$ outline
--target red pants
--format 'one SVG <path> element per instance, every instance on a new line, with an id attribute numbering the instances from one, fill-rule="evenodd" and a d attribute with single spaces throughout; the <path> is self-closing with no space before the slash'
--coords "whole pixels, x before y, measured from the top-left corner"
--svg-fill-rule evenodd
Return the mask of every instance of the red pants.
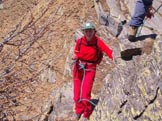
<path id="1" fill-rule="evenodd" d="M 91 92 L 95 76 L 96 72 L 96 64 L 93 64 L 89 65 L 85 63 L 84 62 L 85 68 L 85 75 L 84 73 L 84 69 L 80 69 L 80 67 L 78 63 L 74 64 L 73 76 L 74 86 L 73 84 L 74 88 L 74 98 L 75 106 L 75 110 L 77 114 L 82 114 L 85 116 L 83 117 L 89 118 L 90 114 L 91 116 L 92 111 L 92 107 L 91 103 L 86 100 L 89 100 L 90 102 L 91 98 Z M 82 100 L 79 99 L 81 98 Z"/>

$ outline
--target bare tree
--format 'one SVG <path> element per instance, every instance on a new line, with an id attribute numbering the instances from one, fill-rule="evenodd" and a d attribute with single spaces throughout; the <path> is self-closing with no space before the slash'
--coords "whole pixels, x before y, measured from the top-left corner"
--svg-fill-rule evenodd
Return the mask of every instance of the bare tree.
<path id="1" fill-rule="evenodd" d="M 35 90 L 32 87 L 32 83 L 35 82 L 39 81 L 39 75 L 45 68 L 40 68 L 39 69 L 40 65 L 45 65 L 47 64 L 46 68 L 49 68 L 48 67 L 48 62 L 52 60 L 44 61 L 46 60 L 41 60 L 36 56 L 46 52 L 40 43 L 43 41 L 43 38 L 47 38 L 50 26 L 50 25 L 55 23 L 63 16 L 58 16 L 56 15 L 58 10 L 54 12 L 40 25 L 41 21 L 49 9 L 48 5 L 41 13 L 37 18 L 34 18 L 32 13 L 33 12 L 29 11 L 29 14 L 24 15 L 21 20 L 15 27 L 15 29 L 14 29 L 7 34 L 0 42 L 0 55 L 0 109 L 0 120 L 7 120 L 9 116 L 11 120 L 15 120 L 15 114 L 11 107 L 13 107 L 19 105 L 18 98 L 24 98 L 20 96 L 20 93 L 24 93 L 24 87 L 28 87 L 32 90 L 31 91 Z M 25 24 L 24 25 L 25 17 L 29 17 L 30 14 L 30 17 L 29 21 Z M 55 57 L 59 57 L 55 59 L 57 59 L 61 56 L 59 55 L 54 55 Z"/>

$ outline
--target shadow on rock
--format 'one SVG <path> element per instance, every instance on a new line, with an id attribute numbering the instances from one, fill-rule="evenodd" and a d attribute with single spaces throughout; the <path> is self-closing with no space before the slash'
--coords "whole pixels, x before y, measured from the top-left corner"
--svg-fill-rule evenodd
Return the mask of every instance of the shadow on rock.
<path id="1" fill-rule="evenodd" d="M 140 48 L 136 48 L 132 49 L 128 49 L 121 52 L 121 58 L 126 61 L 128 61 L 132 60 L 133 56 L 141 55 L 142 53 L 142 49 Z"/>
<path id="2" fill-rule="evenodd" d="M 99 99 L 91 99 L 91 102 L 93 102 L 92 106 L 93 110 L 94 110 L 97 105 L 99 101 Z M 94 104 L 96 105 L 93 105 Z"/>
<path id="3" fill-rule="evenodd" d="M 142 35 L 138 37 L 137 36 L 134 40 L 130 41 L 132 42 L 142 41 L 148 38 L 155 39 L 156 39 L 157 35 L 158 34 L 150 34 L 148 35 Z"/>

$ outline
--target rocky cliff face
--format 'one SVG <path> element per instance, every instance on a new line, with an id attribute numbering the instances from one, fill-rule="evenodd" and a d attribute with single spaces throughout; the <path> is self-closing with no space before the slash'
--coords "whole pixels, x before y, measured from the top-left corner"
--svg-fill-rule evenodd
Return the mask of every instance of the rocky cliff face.
<path id="1" fill-rule="evenodd" d="M 100 94 L 99 103 L 97 106 L 96 110 L 92 117 L 94 121 L 95 119 L 100 120 L 106 120 L 106 119 L 110 121 L 114 120 L 123 121 L 129 120 L 134 121 L 132 120 L 144 121 L 142 120 L 158 121 L 162 120 L 161 113 L 162 115 L 162 102 L 161 104 L 162 96 L 161 90 L 162 88 L 162 78 L 161 72 L 162 68 L 161 65 L 162 61 L 161 54 L 161 42 L 160 40 L 154 40 L 153 46 L 151 49 L 151 54 L 147 55 L 145 52 L 129 61 L 124 61 L 120 59 L 117 60 L 117 66 L 105 77 L 105 81 L 104 85 Z"/>
<path id="2" fill-rule="evenodd" d="M 38 62 L 32 66 L 41 71 L 36 79 L 40 80 L 39 83 L 33 82 L 30 87 L 35 87 L 35 92 L 32 96 L 20 97 L 21 104 L 26 104 L 25 106 L 18 104 L 14 110 L 18 114 L 14 115 L 16 120 L 33 120 L 66 121 L 70 121 L 73 114 L 72 87 L 71 70 L 72 72 L 71 57 L 74 44 L 74 33 L 77 38 L 82 35 L 79 28 L 83 21 L 89 20 L 94 22 L 97 27 L 98 35 L 113 49 L 114 55 L 114 62 L 112 62 L 105 57 L 104 56 L 103 61 L 97 70 L 97 75 L 94 84 L 92 96 L 94 103 L 96 103 L 93 113 L 90 119 L 92 121 L 135 121 L 133 120 L 142 121 L 162 121 L 162 40 L 162 29 L 160 26 L 162 19 L 162 8 L 156 13 L 154 18 L 147 21 L 142 29 L 141 33 L 136 42 L 129 42 L 127 39 L 127 30 L 128 26 L 127 23 L 123 26 L 123 30 L 120 35 L 116 38 L 117 27 L 119 22 L 125 20 L 129 21 L 130 17 L 133 13 L 135 2 L 135 0 L 127 1 L 129 0 L 107 0 L 81 1 L 66 0 L 66 1 L 61 0 L 53 2 L 51 1 L 45 1 L 41 0 L 34 7 L 32 6 L 28 16 L 30 19 L 26 19 L 22 23 L 22 28 L 29 23 L 33 15 L 34 17 L 32 21 L 36 23 L 34 27 L 38 28 L 37 30 L 39 34 L 42 25 L 47 26 L 49 21 L 51 22 L 47 28 L 45 34 L 39 38 L 36 44 L 32 45 L 31 51 L 28 51 L 27 55 L 23 56 L 20 60 L 16 61 L 16 65 L 20 65 L 22 61 L 32 65 L 34 61 L 29 61 L 35 57 L 35 62 Z M 153 6 L 156 9 L 162 2 L 160 0 L 155 0 Z M 24 87 L 26 91 L 24 93 L 32 94 L 34 92 L 29 88 Z M 2 52 L 5 56 L 5 51 L 9 48 L 4 44 Z M 3 111 L 1 119 L 7 119 L 7 114 Z M 38 14 L 49 8 L 40 19 Z M 3 87 L 0 91 L 1 95 L 8 89 Z M 34 33 L 34 30 L 31 28 L 25 32 Z M 25 80 L 27 75 L 32 77 L 32 73 L 25 73 Z M 6 80 L 6 77 L 2 77 L 0 73 L 0 79 Z M 4 65 L 1 71 L 8 66 Z M 26 70 L 26 66 L 22 65 L 23 69 Z M 3 31 L 4 35 L 9 30 Z M 13 39 L 12 42 L 19 42 Z M 35 33 L 29 35 L 39 35 Z M 17 68 L 12 70 L 16 72 Z M 13 53 L 12 57 L 17 54 Z M 6 76 L 14 76 L 14 74 Z M 13 119 L 11 115 L 9 119 Z M 33 72 L 35 74 L 39 71 Z M 16 97 L 15 100 L 19 100 Z M 3 23 L 1 26 L 4 27 Z"/>
<path id="3" fill-rule="evenodd" d="M 119 43 L 117 46 L 113 46 L 115 54 L 118 57 L 115 62 L 116 66 L 112 70 L 105 78 L 105 82 L 100 94 L 99 102 L 96 109 L 93 114 L 92 120 L 100 120 L 104 121 L 107 120 L 111 121 L 114 120 L 121 121 L 125 121 L 129 120 L 131 121 L 135 120 L 142 121 L 146 120 L 149 121 L 158 121 L 162 120 L 161 113 L 162 115 L 162 102 L 161 104 L 162 96 L 162 65 L 161 67 L 162 59 L 162 53 L 161 32 L 162 34 L 161 28 L 157 27 L 154 21 L 160 21 L 162 18 L 162 16 L 156 14 L 154 20 L 150 21 L 147 21 L 141 35 L 136 42 L 132 43 L 125 39 L 124 38 L 126 34 L 123 32 L 119 37 Z M 118 5 L 120 4 L 114 4 L 116 10 L 112 9 L 112 15 L 119 15 L 113 11 L 120 9 L 120 15 L 124 16 L 127 14 L 123 14 L 122 7 L 128 10 L 134 6 L 134 1 L 128 2 L 127 5 L 120 1 L 121 9 Z M 154 1 L 154 7 L 158 9 L 158 1 Z M 107 0 L 107 4 L 110 6 L 112 1 Z M 154 27 L 153 31 L 149 30 L 152 24 L 153 29 Z M 132 11 L 127 12 L 132 14 Z M 120 57 L 118 56 L 120 51 Z M 110 11 L 111 14 L 111 8 Z"/>

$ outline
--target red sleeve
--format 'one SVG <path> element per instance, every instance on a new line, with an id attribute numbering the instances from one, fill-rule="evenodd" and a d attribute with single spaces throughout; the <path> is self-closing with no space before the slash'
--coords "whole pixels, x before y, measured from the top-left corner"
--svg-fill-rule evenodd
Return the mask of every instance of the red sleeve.
<path id="1" fill-rule="evenodd" d="M 112 50 L 100 39 L 98 39 L 98 44 L 99 50 L 100 48 L 102 52 L 103 50 L 104 54 L 105 52 L 106 54 L 109 58 L 113 60 Z"/>

